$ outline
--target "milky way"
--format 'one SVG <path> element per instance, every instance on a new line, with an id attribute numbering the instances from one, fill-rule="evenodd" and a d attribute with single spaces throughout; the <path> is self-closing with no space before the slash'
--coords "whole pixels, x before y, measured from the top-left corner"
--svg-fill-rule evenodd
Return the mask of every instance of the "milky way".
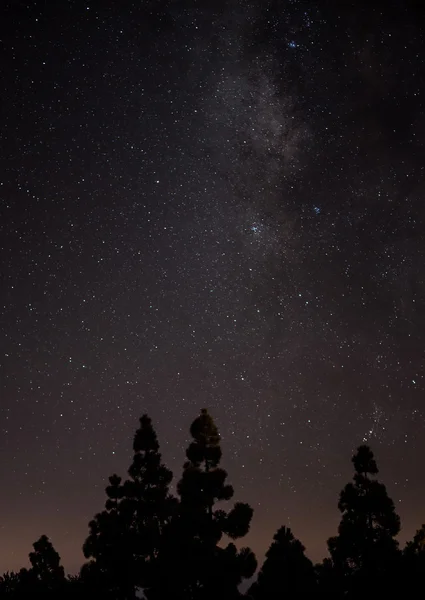
<path id="1" fill-rule="evenodd" d="M 206 2 L 158 2 L 120 6 L 116 3 L 34 3 L 2 9 L 3 83 L 1 177 L 1 330 L 0 472 L 3 484 L 0 560 L 2 570 L 23 566 L 33 541 L 43 533 L 51 537 L 69 571 L 77 570 L 89 519 L 103 506 L 106 479 L 114 471 L 124 474 L 131 457 L 131 437 L 141 414 L 147 411 L 156 425 L 166 463 L 180 476 L 190 423 L 204 405 L 213 414 L 223 438 L 223 460 L 238 498 L 252 503 L 255 513 L 248 542 L 261 558 L 278 526 L 289 524 L 315 560 L 325 556 L 325 539 L 336 532 L 338 493 L 350 476 L 350 458 L 356 446 L 367 441 L 375 451 L 383 478 L 402 518 L 404 539 L 423 523 L 423 485 L 414 461 L 424 453 L 424 169 L 424 107 L 420 81 L 424 52 L 419 12 L 391 1 L 382 13 L 360 6 L 345 8 L 333 1 L 319 10 L 300 2 L 220 2 L 213 11 Z"/>

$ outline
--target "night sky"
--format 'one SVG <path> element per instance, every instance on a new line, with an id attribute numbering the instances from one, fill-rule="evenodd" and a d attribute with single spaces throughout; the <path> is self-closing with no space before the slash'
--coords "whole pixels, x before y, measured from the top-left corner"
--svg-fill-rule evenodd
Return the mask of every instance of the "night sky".
<path id="1" fill-rule="evenodd" d="M 132 436 L 144 411 L 153 418 L 165 461 L 179 479 L 192 421 L 203 406 L 209 409 L 222 433 L 223 461 L 238 500 L 250 502 L 255 510 L 251 533 L 242 542 L 251 546 L 261 559 L 279 525 L 289 525 L 315 561 L 326 556 L 326 538 L 336 533 L 338 493 L 352 475 L 351 455 L 360 443 L 370 443 L 403 523 L 401 541 L 411 536 L 424 520 L 425 388 L 425 211 L 424 14 L 411 2 L 352 2 L 155 0 L 143 2 L 12 1 L 1 4 L 0 245 L 1 249 L 0 424 L 0 571 L 25 566 L 32 543 L 43 533 L 49 536 L 71 573 L 83 563 L 81 549 L 91 517 L 104 506 L 106 478 L 115 471 L 124 476 L 132 457 Z"/>

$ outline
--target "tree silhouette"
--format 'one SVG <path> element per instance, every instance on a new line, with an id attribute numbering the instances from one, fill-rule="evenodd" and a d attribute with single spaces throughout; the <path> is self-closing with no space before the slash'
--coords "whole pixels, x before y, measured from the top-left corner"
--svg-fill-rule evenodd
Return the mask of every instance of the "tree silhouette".
<path id="1" fill-rule="evenodd" d="M 341 581 L 346 593 L 350 587 L 354 598 L 362 590 L 368 589 L 371 595 L 378 590 L 382 593 L 385 585 L 392 581 L 391 571 L 398 558 L 398 542 L 394 539 L 400 529 L 400 519 L 396 513 L 393 501 L 389 498 L 385 485 L 371 478 L 379 472 L 372 452 L 368 446 L 360 446 L 352 459 L 355 471 L 353 482 L 346 485 L 341 493 L 338 507 L 342 514 L 337 536 L 329 539 L 328 544 L 335 576 Z"/>
<path id="2" fill-rule="evenodd" d="M 83 565 L 80 574 L 85 586 L 93 592 L 97 590 L 107 597 L 115 597 L 120 600 L 134 597 L 135 589 L 131 570 L 133 566 L 130 539 L 130 523 L 126 521 L 123 514 L 119 509 L 121 493 L 121 478 L 115 474 L 109 477 L 109 484 L 106 488 L 107 499 L 105 505 L 105 509 L 100 513 L 89 523 L 90 533 L 83 546 L 84 557 L 93 559 L 87 564 Z"/>
<path id="3" fill-rule="evenodd" d="M 155 586 L 156 578 L 163 578 L 164 574 L 157 569 L 158 556 L 162 543 L 163 533 L 177 509 L 178 502 L 176 498 L 171 495 L 169 489 L 173 476 L 172 472 L 163 464 L 156 433 L 152 425 L 151 419 L 147 415 L 143 415 L 140 420 L 140 426 L 134 437 L 133 446 L 134 454 L 132 463 L 128 471 L 129 477 L 122 486 L 123 497 L 121 503 L 121 511 L 125 516 L 125 520 L 130 522 L 132 544 L 135 561 L 136 586 L 144 589 L 146 595 L 150 588 Z"/>
<path id="4" fill-rule="evenodd" d="M 404 552 L 406 554 L 410 554 L 418 556 L 423 556 L 425 559 L 425 524 L 423 524 L 421 528 L 417 531 L 412 541 L 407 542 Z"/>
<path id="5" fill-rule="evenodd" d="M 0 578 L 0 599 L 18 599 L 23 597 L 22 587 L 21 582 L 21 578 L 19 573 L 11 572 L 5 572 Z"/>
<path id="6" fill-rule="evenodd" d="M 112 475 L 107 486 L 105 507 L 90 523 L 89 535 L 82 548 L 88 561 L 82 568 L 79 576 L 66 577 L 58 554 L 47 536 L 43 535 L 33 545 L 33 550 L 29 555 L 31 566 L 0 577 L 0 600 L 29 600 L 35 598 L 73 600 L 136 600 L 141 587 L 146 600 L 240 600 L 242 596 L 238 589 L 243 580 L 252 577 L 258 564 L 250 548 L 238 549 L 232 541 L 244 537 L 248 532 L 254 510 L 246 503 L 237 502 L 227 511 L 219 503 L 231 500 L 235 491 L 227 482 L 227 472 L 220 466 L 222 455 L 218 428 L 205 408 L 190 427 L 191 441 L 187 449 L 182 477 L 177 485 L 178 499 L 169 494 L 173 474 L 163 465 L 156 434 L 149 416 L 143 415 L 133 440 L 134 455 L 125 482 L 117 475 Z M 422 590 L 425 573 L 425 524 L 420 528 L 401 554 L 395 538 L 400 529 L 400 520 L 384 485 L 376 480 L 378 469 L 373 453 L 368 446 L 360 446 L 353 457 L 354 473 L 353 481 L 345 486 L 340 495 L 338 506 L 342 515 L 337 535 L 327 540 L 330 556 L 315 568 L 305 554 L 305 548 L 286 526 L 277 530 L 256 581 L 252 584 L 245 597 L 254 600 L 304 599 L 316 597 L 337 600 L 350 600 L 417 596 L 418 590 Z"/>
<path id="7" fill-rule="evenodd" d="M 346 584 L 343 573 L 335 567 L 335 566 L 331 558 L 325 558 L 322 563 L 316 564 L 315 569 L 318 587 L 318 597 L 322 598 L 326 598 L 330 600 L 338 600 L 344 598 L 346 595 Z"/>
<path id="8" fill-rule="evenodd" d="M 226 483 L 227 472 L 219 467 L 222 454 L 218 430 L 207 410 L 203 409 L 200 415 L 191 425 L 190 432 L 193 439 L 186 452 L 187 459 L 177 489 L 180 499 L 179 512 L 166 533 L 167 542 L 162 557 L 161 566 L 168 575 L 162 586 L 149 598 L 155 599 L 171 597 L 177 600 L 206 600 L 219 598 L 226 600 L 239 597 L 238 586 L 244 578 L 251 577 L 257 568 L 254 554 L 247 547 L 238 551 L 233 543 L 229 543 L 224 547 L 219 546 L 224 534 L 234 540 L 243 537 L 248 532 L 253 512 L 251 507 L 244 503 L 236 503 L 230 511 L 215 508 L 218 501 L 229 501 L 234 494 L 232 486 Z"/>
<path id="9" fill-rule="evenodd" d="M 403 574 L 405 582 L 406 592 L 410 597 L 417 596 L 417 591 L 423 588 L 425 576 L 425 523 L 416 533 L 412 541 L 408 542 L 403 552 L 403 566 L 404 564 Z"/>
<path id="10" fill-rule="evenodd" d="M 41 582 L 47 589 L 54 589 L 65 583 L 65 576 L 64 569 L 61 565 L 59 555 L 46 535 L 42 535 L 33 545 L 34 551 L 29 554 L 30 562 L 32 566 L 30 571 L 37 581 Z"/>
<path id="11" fill-rule="evenodd" d="M 316 578 L 312 562 L 304 555 L 305 548 L 300 541 L 293 536 L 291 529 L 283 526 L 275 534 L 271 545 L 266 554 L 266 558 L 258 575 L 257 581 L 251 586 L 247 595 L 255 600 L 272 600 L 287 597 L 293 600 L 313 597 L 316 591 Z"/>
<path id="12" fill-rule="evenodd" d="M 123 484 L 120 476 L 114 475 L 109 478 L 110 485 L 106 489 L 107 499 L 104 510 L 89 523 L 90 533 L 83 547 L 84 557 L 93 559 L 81 570 L 81 577 L 91 589 L 102 589 L 105 595 L 115 598 L 126 600 L 134 598 L 138 587 L 144 588 L 153 585 L 156 570 L 155 565 L 163 527 L 168 523 L 176 505 L 176 500 L 169 494 L 169 485 L 172 479 L 172 473 L 162 464 L 157 437 L 150 418 L 143 414 L 133 440 L 134 457 L 128 471 L 129 477 Z"/>
<path id="13" fill-rule="evenodd" d="M 28 553 L 31 565 L 31 569 L 23 568 L 17 573 L 5 573 L 0 579 L 0 598 L 19 600 L 23 600 L 38 597 L 48 599 L 58 598 L 66 596 L 66 592 L 67 580 L 65 576 L 64 570 L 60 563 L 60 557 L 47 536 L 43 534 L 33 545 L 33 552 Z"/>

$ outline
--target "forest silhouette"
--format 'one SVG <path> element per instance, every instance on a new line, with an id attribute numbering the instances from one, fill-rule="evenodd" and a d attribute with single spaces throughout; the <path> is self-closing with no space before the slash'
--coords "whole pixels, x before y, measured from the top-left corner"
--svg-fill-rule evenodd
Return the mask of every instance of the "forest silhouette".
<path id="1" fill-rule="evenodd" d="M 133 458 L 125 480 L 115 474 L 109 477 L 104 508 L 89 522 L 89 534 L 82 548 L 86 560 L 77 576 L 66 576 L 59 555 L 46 535 L 42 535 L 34 544 L 29 556 L 31 566 L 14 573 L 6 572 L 0 579 L 0 599 L 28 599 L 131 600 L 144 597 L 148 600 L 287 600 L 312 598 L 347 599 L 422 596 L 425 573 L 425 524 L 402 550 L 396 538 L 400 530 L 400 519 L 383 483 L 377 481 L 378 467 L 371 449 L 364 445 L 359 447 L 352 459 L 354 470 L 353 480 L 341 491 L 338 506 L 341 516 L 337 534 L 328 540 L 328 557 L 315 566 L 306 555 L 304 546 L 284 524 L 278 529 L 266 554 L 263 564 L 259 567 L 252 549 L 234 544 L 248 533 L 254 510 L 247 503 L 231 503 L 234 491 L 221 464 L 222 453 L 218 429 L 207 410 L 203 409 L 190 428 L 191 441 L 186 451 L 186 461 L 174 495 L 169 491 L 173 475 L 162 461 L 158 439 L 150 418 L 143 414 L 133 440 Z M 241 583 L 251 581 L 245 594 L 240 591 Z"/>

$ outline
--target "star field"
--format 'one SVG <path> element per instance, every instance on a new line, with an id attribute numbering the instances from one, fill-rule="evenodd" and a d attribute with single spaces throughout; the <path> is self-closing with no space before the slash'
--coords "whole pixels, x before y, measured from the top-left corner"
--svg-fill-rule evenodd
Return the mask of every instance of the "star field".
<path id="1" fill-rule="evenodd" d="M 424 520 L 422 501 L 425 488 L 416 463 L 425 451 L 424 421 L 425 261 L 423 56 L 422 10 L 413 3 L 388 2 L 382 10 L 361 2 L 325 2 L 321 8 L 300 1 L 224 2 L 167 1 L 118 3 L 66 1 L 58 3 L 9 3 L 1 10 L 2 90 L 0 244 L 1 248 L 0 425 L 0 563 L 3 571 L 24 566 L 33 541 L 43 533 L 50 537 L 70 573 L 80 567 L 88 520 L 103 506 L 106 480 L 112 472 L 124 473 L 131 460 L 131 439 L 141 413 L 148 412 L 157 430 L 164 458 L 177 479 L 181 472 L 190 424 L 204 405 L 211 411 L 223 438 L 223 462 L 238 498 L 252 504 L 255 516 L 247 542 L 261 559 L 279 525 L 289 525 L 315 561 L 325 556 L 325 540 L 337 530 L 337 495 L 351 474 L 350 456 L 358 444 L 370 443 L 402 521 L 402 539 L 411 536 Z"/>

